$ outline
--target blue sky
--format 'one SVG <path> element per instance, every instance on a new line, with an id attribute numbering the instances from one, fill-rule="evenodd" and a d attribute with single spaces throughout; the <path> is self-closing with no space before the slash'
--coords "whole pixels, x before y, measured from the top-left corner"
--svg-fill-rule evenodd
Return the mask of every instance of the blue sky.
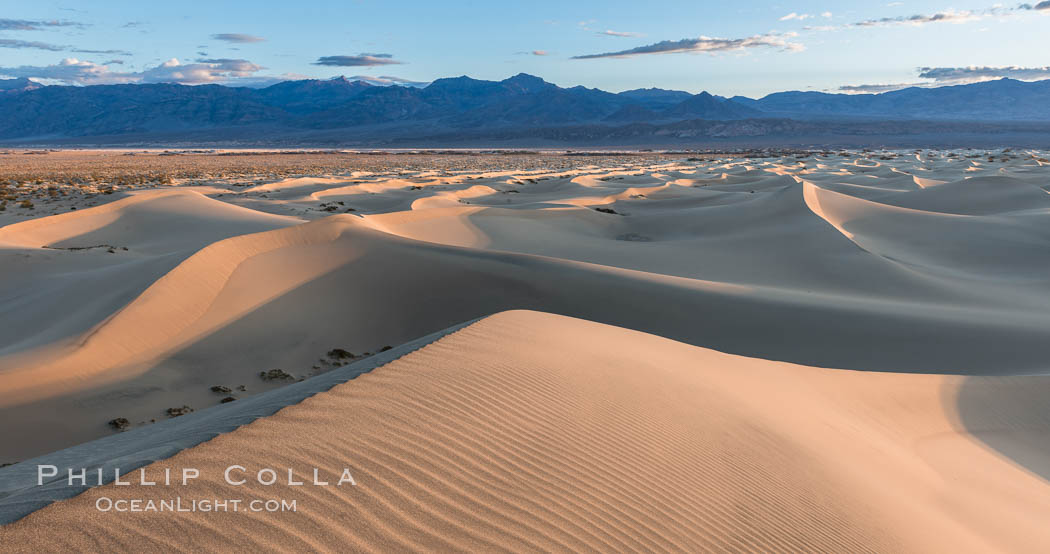
<path id="1" fill-rule="evenodd" d="M 523 71 L 563 86 L 581 85 L 615 91 L 651 86 L 696 92 L 707 90 L 716 94 L 758 96 L 780 90 L 882 90 L 884 85 L 940 85 L 1006 76 L 1030 79 L 1050 78 L 1045 52 L 1050 51 L 1050 2 L 996 4 L 992 1 L 835 2 L 807 0 L 738 2 L 668 1 L 469 1 L 195 2 L 100 1 L 84 2 L 1 0 L 0 5 L 0 75 L 69 84 L 132 82 L 223 83 L 257 85 L 285 78 L 360 76 L 419 82 L 464 74 L 483 79 L 502 79 Z"/>

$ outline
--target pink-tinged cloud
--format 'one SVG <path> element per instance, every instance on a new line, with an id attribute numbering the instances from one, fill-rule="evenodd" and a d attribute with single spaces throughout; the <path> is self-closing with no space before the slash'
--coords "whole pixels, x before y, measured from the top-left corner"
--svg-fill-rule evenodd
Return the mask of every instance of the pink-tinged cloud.
<path id="1" fill-rule="evenodd" d="M 761 48 L 770 48 L 785 51 L 800 51 L 804 49 L 804 45 L 790 41 L 797 35 L 793 33 L 771 33 L 738 39 L 711 38 L 702 36 L 694 39 L 684 39 L 677 41 L 664 41 L 653 44 L 620 51 L 574 56 L 573 59 L 624 58 L 653 54 L 692 53 L 713 53 Z"/>

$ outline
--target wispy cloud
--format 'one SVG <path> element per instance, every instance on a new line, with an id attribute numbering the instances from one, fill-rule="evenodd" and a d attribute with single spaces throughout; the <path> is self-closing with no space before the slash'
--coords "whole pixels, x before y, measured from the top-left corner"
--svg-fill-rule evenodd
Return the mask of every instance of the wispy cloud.
<path id="1" fill-rule="evenodd" d="M 922 67 L 918 69 L 920 78 L 932 80 L 937 83 L 967 81 L 971 82 L 979 80 L 991 80 L 1003 78 L 1009 78 L 1021 80 L 1039 80 L 1050 79 L 1050 67 L 1031 67 L 1009 66 L 998 67 L 980 66 L 970 66 L 966 67 Z"/>
<path id="2" fill-rule="evenodd" d="M 181 63 L 178 59 L 173 58 L 154 67 L 138 72 L 127 72 L 115 71 L 106 64 L 100 64 L 75 58 L 67 58 L 54 65 L 38 66 L 0 67 L 0 76 L 33 78 L 66 84 L 88 85 L 97 84 L 155 83 L 203 84 L 208 83 L 232 83 L 244 78 L 250 78 L 265 68 L 246 60 L 236 59 L 222 59 L 186 64 Z"/>
<path id="3" fill-rule="evenodd" d="M 25 41 L 21 40 L 0 38 L 0 48 L 23 49 L 35 49 L 51 51 L 61 51 L 66 50 L 66 47 L 52 44 L 34 41 Z"/>
<path id="4" fill-rule="evenodd" d="M 127 56 L 131 56 L 133 53 L 122 50 L 113 49 L 99 50 L 78 48 L 66 45 L 59 45 L 36 41 L 28 41 L 13 39 L 0 38 L 0 48 L 19 49 L 33 49 L 58 52 L 65 51 L 76 53 L 116 55 Z"/>
<path id="5" fill-rule="evenodd" d="M 1050 79 L 1050 66 L 1044 67 L 1031 67 L 1009 66 L 996 67 L 986 66 L 970 66 L 968 67 L 923 67 L 917 68 L 917 76 L 924 81 L 901 83 L 885 83 L 875 84 L 845 85 L 838 88 L 840 92 L 857 93 L 879 93 L 914 87 L 928 88 L 933 87 L 969 84 L 1005 78 L 1027 81 L 1033 81 Z"/>
<path id="6" fill-rule="evenodd" d="M 931 23 L 962 23 L 981 19 L 986 14 L 970 11 L 947 11 L 931 14 L 919 14 L 908 16 L 889 17 L 865 20 L 850 24 L 850 26 L 859 27 L 894 26 L 899 25 L 921 26 Z"/>
<path id="7" fill-rule="evenodd" d="M 634 32 L 629 32 L 609 30 L 602 31 L 598 31 L 598 34 L 617 37 L 639 37 L 644 36 L 643 34 Z"/>
<path id="8" fill-rule="evenodd" d="M 547 56 L 548 52 L 544 50 L 533 50 L 532 52 L 531 50 L 531 54 L 535 56 Z"/>
<path id="9" fill-rule="evenodd" d="M 574 56 L 573 59 L 624 58 L 652 54 L 691 53 L 714 53 L 743 50 L 758 48 L 770 48 L 785 51 L 800 51 L 804 49 L 803 45 L 790 40 L 798 35 L 794 33 L 768 33 L 739 39 L 714 38 L 702 36 L 698 38 L 673 41 L 662 41 L 657 43 L 625 50 L 603 53 Z"/>
<path id="10" fill-rule="evenodd" d="M 127 51 L 116 49 L 99 50 L 87 49 L 75 49 L 71 48 L 67 50 L 75 53 L 98 54 L 115 55 L 128 56 L 132 56 L 133 54 Z"/>
<path id="11" fill-rule="evenodd" d="M 43 30 L 49 27 L 84 27 L 84 24 L 69 21 L 49 20 L 45 21 L 39 20 L 25 20 L 0 18 L 0 30 L 15 31 L 34 31 Z"/>
<path id="12" fill-rule="evenodd" d="M 804 21 L 810 19 L 815 19 L 817 15 L 802 13 L 792 12 L 779 18 L 779 21 Z M 827 19 L 833 18 L 832 12 L 828 11 L 824 11 L 818 16 Z"/>
<path id="13" fill-rule="evenodd" d="M 358 55 L 344 55 L 322 56 L 312 65 L 344 67 L 354 67 L 359 66 L 366 67 L 401 64 L 404 63 L 393 59 L 392 55 L 381 53 L 362 53 Z"/>
<path id="14" fill-rule="evenodd" d="M 1003 18 L 1017 17 L 1028 12 L 1041 12 L 1050 13 L 1050 0 L 1045 0 L 1035 4 L 1024 3 L 1009 7 L 1001 5 L 995 5 L 981 10 L 965 10 L 959 11 L 949 10 L 933 13 L 877 18 L 858 21 L 840 26 L 824 27 L 807 27 L 806 30 L 822 31 L 849 28 L 859 28 L 905 26 L 913 26 L 917 27 L 939 23 L 951 23 L 960 24 L 994 17 Z M 902 5 L 900 3 L 893 3 L 888 6 Z"/>
<path id="15" fill-rule="evenodd" d="M 253 43 L 262 42 L 266 40 L 265 38 L 247 34 L 235 33 L 222 33 L 211 35 L 212 39 L 235 43 Z"/>
<path id="16" fill-rule="evenodd" d="M 27 49 L 54 51 L 69 51 L 78 54 L 103 54 L 111 56 L 131 56 L 131 52 L 124 50 L 109 49 L 99 50 L 59 44 L 52 44 L 48 42 L 18 40 L 0 38 L 0 48 Z M 72 23 L 57 21 L 44 22 L 38 21 L 30 21 L 11 19 L 0 19 L 0 25 L 7 24 L 9 29 L 28 30 L 40 30 L 35 27 L 26 28 L 25 25 L 39 25 L 43 24 L 64 26 L 69 25 L 79 25 L 79 23 Z"/>
<path id="17" fill-rule="evenodd" d="M 900 83 L 898 84 L 873 84 L 851 85 L 844 85 L 837 88 L 837 91 L 846 93 L 869 94 L 875 94 L 900 90 L 917 86 L 922 86 L 922 83 Z"/>

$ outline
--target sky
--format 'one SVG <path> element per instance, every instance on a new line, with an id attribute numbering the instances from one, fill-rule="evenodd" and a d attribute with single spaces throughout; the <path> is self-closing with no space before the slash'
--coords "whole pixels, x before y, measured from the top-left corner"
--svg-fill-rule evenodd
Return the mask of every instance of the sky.
<path id="1" fill-rule="evenodd" d="M 522 1 L 318 1 L 314 2 L 222 1 L 203 2 L 0 0 L 0 77 L 30 77 L 43 83 L 75 85 L 166 82 L 262 86 L 282 80 L 344 76 L 386 84 L 420 85 L 438 78 L 462 75 L 497 81 L 524 71 L 564 87 L 580 85 L 616 92 L 649 87 L 756 97 L 777 91 L 878 92 L 906 86 L 940 86 L 1006 77 L 1028 80 L 1050 79 L 1050 0 L 998 4 L 991 1 L 952 1 L 835 2 L 827 0 L 735 1 L 540 0 Z"/>

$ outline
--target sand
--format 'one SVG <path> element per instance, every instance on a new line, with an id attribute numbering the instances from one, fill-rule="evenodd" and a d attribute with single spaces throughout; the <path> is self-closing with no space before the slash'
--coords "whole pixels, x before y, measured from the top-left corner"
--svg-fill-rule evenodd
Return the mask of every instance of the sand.
<path id="1" fill-rule="evenodd" d="M 1015 386 L 1025 378 L 990 379 L 827 370 L 729 355 L 615 327 L 537 312 L 513 311 L 491 316 L 348 382 L 145 468 L 147 478 L 197 467 L 204 477 L 176 490 L 183 498 L 295 499 L 296 513 L 100 513 L 94 509 L 99 498 L 159 500 L 172 494 L 172 487 L 107 485 L 50 506 L 0 530 L 0 540 L 24 550 L 148 550 L 175 547 L 186 550 L 327 550 L 696 551 L 700 550 L 939 551 L 1035 550 L 1050 546 L 1050 533 L 1042 517 L 1050 508 L 1050 485 L 982 444 L 981 434 L 1008 433 L 1019 445 L 1042 439 L 1050 428 L 1046 420 L 995 416 L 1003 407 L 1021 398 Z M 310 483 L 316 467 L 330 486 L 228 485 L 221 476 L 234 459 L 249 475 L 262 468 L 294 468 L 296 478 Z M 987 412 L 961 415 L 963 390 Z M 1038 396 L 1029 395 L 1020 415 L 1040 411 Z M 355 485 L 334 486 L 344 467 L 350 469 Z M 1031 382 L 1045 395 L 1050 381 Z"/>
<path id="2" fill-rule="evenodd" d="M 1038 153 L 941 153 L 906 156 L 891 153 L 689 160 L 616 159 L 544 170 L 449 170 L 291 177 L 244 186 L 213 182 L 118 190 L 106 204 L 0 226 L 0 318 L 11 331 L 0 337 L 0 461 L 60 459 L 68 464 L 90 452 L 91 467 L 118 459 L 141 466 L 222 468 L 234 454 L 254 467 L 353 467 L 357 488 L 281 487 L 281 496 L 302 500 L 296 514 L 119 515 L 98 513 L 91 504 L 101 495 L 143 498 L 171 493 L 165 488 L 100 486 L 44 508 L 36 502 L 0 535 L 35 549 L 142 546 L 493 550 L 1044 550 L 1050 543 L 1039 514 L 1049 513 L 1050 411 L 1044 407 L 1050 346 L 1050 179 Z M 180 489 L 180 496 L 264 495 L 265 490 L 211 482 Z M 20 464 L 0 470 L 8 507 L 27 494 Z M 381 359 L 376 352 L 473 321 L 452 334 Z M 75 519 L 82 531 L 43 537 L 33 530 Z M 115 435 L 106 421 L 126 417 L 133 431 Z M 168 421 L 165 409 L 185 405 L 199 412 Z M 237 402 L 220 405 L 213 385 L 228 386 Z M 280 367 L 291 379 L 263 381 L 258 373 Z M 333 347 L 354 352 L 352 359 L 329 356 Z M 168 436 L 165 448 L 145 446 Z M 214 427 L 225 416 L 238 424 Z"/>

